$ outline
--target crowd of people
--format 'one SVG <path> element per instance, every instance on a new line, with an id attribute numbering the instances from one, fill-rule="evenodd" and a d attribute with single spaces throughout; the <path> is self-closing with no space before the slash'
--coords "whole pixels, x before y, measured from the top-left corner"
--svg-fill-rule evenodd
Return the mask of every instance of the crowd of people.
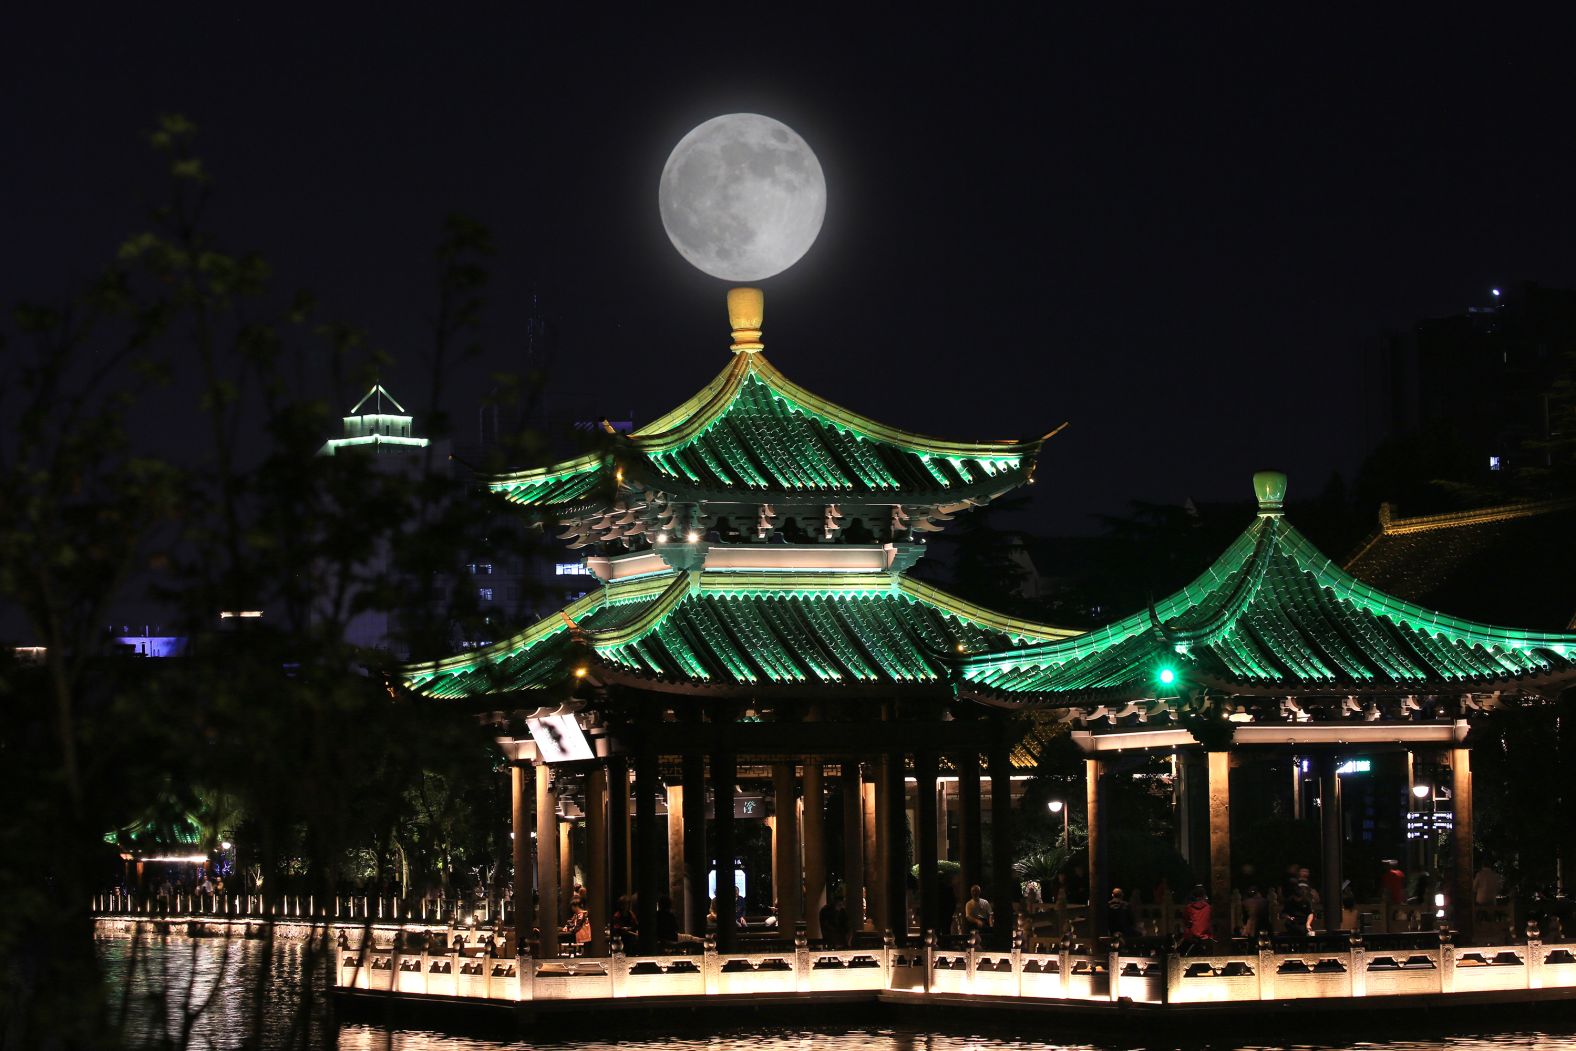
<path id="1" fill-rule="evenodd" d="M 1180 912 L 1179 946 L 1185 951 L 1207 951 L 1219 936 L 1250 938 L 1271 933 L 1291 938 L 1306 938 L 1325 928 L 1327 913 L 1324 899 L 1307 866 L 1292 863 L 1269 895 L 1260 883 L 1247 884 L 1236 920 L 1229 924 L 1216 924 L 1216 905 L 1203 885 L 1194 886 Z M 1432 930 L 1444 909 L 1433 875 L 1424 869 L 1410 880 L 1396 859 L 1385 859 L 1379 875 L 1380 908 L 1391 912 L 1391 920 L 1409 929 Z M 1105 906 L 1105 934 L 1129 941 L 1143 934 L 1125 890 L 1115 886 Z M 1486 865 L 1474 875 L 1472 908 L 1494 907 L 1501 901 L 1504 885 L 1502 877 Z M 1329 929 L 1354 933 L 1363 928 L 1357 898 L 1349 879 L 1337 890 L 1341 919 Z M 1555 921 L 1563 918 L 1550 898 L 1542 914 Z M 1162 883 L 1156 890 L 1156 901 L 1167 901 L 1171 891 Z M 1530 915 L 1538 917 L 1536 904 Z"/>

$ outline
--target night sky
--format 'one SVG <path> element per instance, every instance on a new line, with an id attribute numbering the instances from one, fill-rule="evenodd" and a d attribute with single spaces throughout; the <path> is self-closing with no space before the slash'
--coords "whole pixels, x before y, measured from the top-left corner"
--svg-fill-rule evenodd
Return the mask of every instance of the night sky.
<path id="1" fill-rule="evenodd" d="M 688 21 L 674 7 L 574 24 L 524 8 L 436 6 L 405 16 L 266 6 L 121 5 L 7 16 L 0 76 L 0 290 L 5 300 L 57 298 L 135 229 L 158 181 L 140 136 L 161 112 L 185 112 L 203 128 L 202 150 L 219 183 L 213 222 L 229 246 L 264 252 L 286 288 L 303 286 L 402 360 L 386 382 L 413 409 L 428 404 L 419 364 L 434 300 L 432 250 L 443 215 L 459 210 L 489 225 L 497 242 L 483 358 L 452 376 L 447 404 L 464 426 L 492 371 L 520 366 L 531 296 L 559 333 L 553 389 L 647 421 L 693 392 L 728 362 L 724 284 L 687 266 L 666 241 L 655 204 L 657 179 L 669 149 L 693 126 L 721 112 L 760 111 L 792 125 L 819 154 L 830 186 L 826 226 L 807 258 L 765 284 L 767 355 L 793 379 L 874 418 L 952 438 L 1030 436 L 1071 421 L 1043 454 L 1035 493 L 1042 531 L 1083 531 L 1130 500 L 1246 498 L 1251 470 L 1280 466 L 1304 496 L 1355 464 L 1384 430 L 1371 358 L 1382 331 L 1487 302 L 1491 285 L 1576 283 L 1570 27 L 1508 18 L 1491 5 L 1456 23 L 1427 8 L 1383 25 L 1361 11 L 1294 24 L 1241 16 L 1144 15 L 1096 23 L 1069 12 L 983 19 L 959 4 L 941 19 L 889 4 L 884 24 L 857 24 L 840 8 L 746 4 L 737 17 Z M 192 413 L 169 413 L 148 438 L 179 446 Z"/>

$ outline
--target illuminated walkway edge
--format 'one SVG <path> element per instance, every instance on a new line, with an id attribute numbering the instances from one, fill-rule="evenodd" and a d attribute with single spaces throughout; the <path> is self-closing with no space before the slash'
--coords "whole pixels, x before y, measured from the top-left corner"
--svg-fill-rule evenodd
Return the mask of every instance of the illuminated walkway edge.
<path id="1" fill-rule="evenodd" d="M 872 1002 L 918 1005 L 1010 1004 L 1061 1010 L 1215 1008 L 1268 1003 L 1329 1007 L 1332 1001 L 1364 1000 L 1364 1007 L 1553 1001 L 1576 997 L 1576 945 L 1543 944 L 1535 935 L 1523 943 L 1459 948 L 1446 939 L 1434 948 L 1371 948 L 1358 937 L 1345 948 L 1272 949 L 1267 943 L 1249 954 L 1203 955 L 1087 953 L 1068 945 L 1056 954 L 984 949 L 946 950 L 931 945 L 848 950 L 811 950 L 802 940 L 788 950 L 718 953 L 709 944 L 701 955 L 544 960 L 401 952 L 371 944 L 338 951 L 338 990 L 352 997 L 389 994 L 400 1000 L 526 1006 L 568 1011 L 680 1003 L 694 1006 L 773 1001 L 835 1002 L 863 996 Z"/>

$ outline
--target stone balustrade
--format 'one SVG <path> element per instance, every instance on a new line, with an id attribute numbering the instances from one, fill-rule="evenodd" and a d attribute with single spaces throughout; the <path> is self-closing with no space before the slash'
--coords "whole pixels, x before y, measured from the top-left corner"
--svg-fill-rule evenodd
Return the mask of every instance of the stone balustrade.
<path id="1" fill-rule="evenodd" d="M 343 988 L 508 1001 L 738 996 L 898 990 L 941 998 L 972 997 L 1070 1001 L 1125 1001 L 1148 1004 L 1221 1003 L 1318 998 L 1470 993 L 1576 987 L 1576 946 L 1543 944 L 1535 933 L 1522 943 L 1458 949 L 1446 936 L 1431 948 L 1375 948 L 1358 936 L 1339 949 L 1312 940 L 1305 946 L 1273 948 L 1266 938 L 1250 953 L 1193 955 L 1135 952 L 1119 947 L 1093 953 L 1065 938 L 1056 952 L 1027 952 L 1017 940 L 1010 949 L 988 950 L 973 942 L 961 951 L 939 948 L 931 937 L 918 947 L 896 948 L 889 937 L 880 949 L 812 950 L 802 937 L 780 950 L 719 953 L 709 940 L 697 955 L 627 956 L 617 946 L 610 957 L 591 959 L 515 959 L 459 954 L 403 953 L 372 941 L 339 950 L 338 983 Z"/>
<path id="2" fill-rule="evenodd" d="M 510 902 L 493 899 L 471 903 L 457 897 L 407 900 L 392 896 L 338 895 L 322 901 L 311 895 L 211 894 L 177 892 L 169 895 L 113 892 L 93 896 L 91 910 L 94 915 L 179 919 L 198 919 L 212 917 L 243 917 L 261 919 L 313 919 L 322 921 L 349 922 L 451 924 L 505 924 L 513 920 Z"/>

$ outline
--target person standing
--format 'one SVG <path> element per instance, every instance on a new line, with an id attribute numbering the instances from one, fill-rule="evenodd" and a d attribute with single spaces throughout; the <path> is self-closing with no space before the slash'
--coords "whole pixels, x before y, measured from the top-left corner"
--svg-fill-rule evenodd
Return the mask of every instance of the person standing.
<path id="1" fill-rule="evenodd" d="M 846 949 L 849 944 L 849 921 L 844 897 L 840 894 L 821 908 L 819 915 L 821 931 L 827 947 L 835 949 Z"/>
<path id="2" fill-rule="evenodd" d="M 1117 887 L 1112 890 L 1106 909 L 1108 934 L 1113 938 L 1120 935 L 1125 941 L 1133 936 L 1134 930 L 1132 911 L 1121 888 Z"/>

